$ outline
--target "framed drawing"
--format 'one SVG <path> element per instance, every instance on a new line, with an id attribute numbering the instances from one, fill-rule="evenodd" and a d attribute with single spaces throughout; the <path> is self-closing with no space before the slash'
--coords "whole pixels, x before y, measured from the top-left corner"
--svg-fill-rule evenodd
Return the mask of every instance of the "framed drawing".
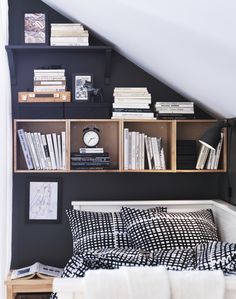
<path id="1" fill-rule="evenodd" d="M 93 83 L 93 75 L 91 74 L 74 74 L 73 77 L 73 95 L 74 101 L 85 101 L 89 100 L 89 87 L 92 87 Z"/>
<path id="2" fill-rule="evenodd" d="M 28 178 L 26 186 L 27 186 L 26 216 L 26 222 L 40 223 L 45 222 L 49 223 L 53 222 L 59 223 L 61 220 L 61 178 Z"/>
<path id="3" fill-rule="evenodd" d="M 47 28 L 46 14 L 44 13 L 34 13 L 26 12 L 28 13 L 24 13 L 24 43 L 27 44 L 47 44 L 48 39 Z"/>

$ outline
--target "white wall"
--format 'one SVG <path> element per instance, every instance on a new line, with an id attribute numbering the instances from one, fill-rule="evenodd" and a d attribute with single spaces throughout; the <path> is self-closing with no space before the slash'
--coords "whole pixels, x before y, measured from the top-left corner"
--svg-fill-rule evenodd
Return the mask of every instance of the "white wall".
<path id="1" fill-rule="evenodd" d="M 150 0 L 146 1 L 134 0 L 45 0 L 43 1 L 73 20 L 82 22 L 112 44 L 119 52 L 151 74 L 192 100 L 197 101 L 219 115 L 229 118 L 236 117 L 236 41 L 235 35 L 236 23 L 236 0 L 200 0 L 196 1 L 188 0 Z"/>

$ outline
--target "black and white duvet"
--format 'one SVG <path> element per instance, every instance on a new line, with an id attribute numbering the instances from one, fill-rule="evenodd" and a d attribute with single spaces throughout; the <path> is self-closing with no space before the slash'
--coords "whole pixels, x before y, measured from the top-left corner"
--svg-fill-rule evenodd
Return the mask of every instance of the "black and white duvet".
<path id="1" fill-rule="evenodd" d="M 62 277 L 68 277 L 72 278 L 85 276 L 86 271 L 97 269 L 116 269 L 122 266 L 164 266 L 169 270 L 210 270 L 221 269 L 226 274 L 236 274 L 236 244 L 224 242 L 212 241 L 207 243 L 198 245 L 195 248 L 183 249 L 159 250 L 151 252 L 135 249 L 107 248 L 91 251 L 78 252 L 71 257 L 64 269 Z M 53 294 L 51 299 L 57 299 L 56 294 Z"/>

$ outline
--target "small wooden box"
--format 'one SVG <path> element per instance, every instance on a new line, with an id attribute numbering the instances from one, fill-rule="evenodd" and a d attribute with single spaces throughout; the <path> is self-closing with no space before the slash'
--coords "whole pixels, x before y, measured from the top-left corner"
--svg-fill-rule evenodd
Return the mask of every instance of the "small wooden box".
<path id="1" fill-rule="evenodd" d="M 68 92 L 18 92 L 18 102 L 21 103 L 38 103 L 43 102 L 41 103 L 52 102 L 71 102 L 71 92 L 67 91 Z"/>

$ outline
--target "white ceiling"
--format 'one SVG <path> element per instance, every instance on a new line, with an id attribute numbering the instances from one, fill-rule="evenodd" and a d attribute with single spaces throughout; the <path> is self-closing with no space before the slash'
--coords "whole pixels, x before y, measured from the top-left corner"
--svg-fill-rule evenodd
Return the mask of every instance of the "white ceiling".
<path id="1" fill-rule="evenodd" d="M 190 99 L 199 103 L 218 115 L 227 118 L 236 117 L 236 39 L 235 35 L 236 23 L 236 0 L 230 0 L 178 0 L 148 0 L 144 1 L 136 0 L 42 0 L 46 3 L 72 20 L 81 22 L 91 29 L 114 46 L 116 50 L 149 73 Z"/>

